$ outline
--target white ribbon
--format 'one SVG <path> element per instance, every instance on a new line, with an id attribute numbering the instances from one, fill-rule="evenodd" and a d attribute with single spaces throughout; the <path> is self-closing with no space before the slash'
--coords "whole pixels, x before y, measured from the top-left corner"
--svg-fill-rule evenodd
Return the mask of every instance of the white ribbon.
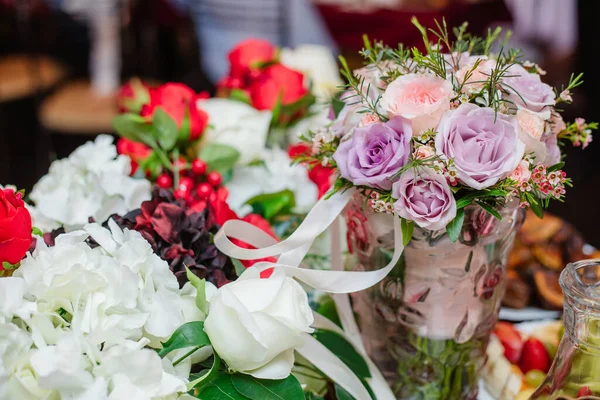
<path id="1" fill-rule="evenodd" d="M 262 271 L 274 267 L 283 269 L 287 276 L 295 278 L 316 289 L 333 294 L 333 299 L 345 332 L 323 317 L 319 316 L 315 319 L 315 326 L 323 326 L 327 329 L 334 330 L 348 339 L 364 357 L 368 364 L 372 377 L 369 383 L 378 400 L 394 399 L 394 396 L 380 372 L 366 354 L 347 294 L 363 290 L 375 285 L 387 276 L 398 262 L 403 251 L 402 234 L 399 218 L 394 217 L 394 251 L 391 261 L 382 269 L 371 271 L 343 271 L 339 226 L 336 222 L 332 230 L 332 269 L 328 271 L 312 270 L 302 267 L 301 263 L 315 239 L 335 222 L 357 190 L 350 189 L 343 192 L 336 193 L 329 198 L 320 200 L 309 213 L 294 233 L 284 241 L 279 242 L 260 229 L 244 221 L 238 220 L 227 221 L 215 236 L 214 243 L 219 250 L 230 257 L 245 260 L 258 259 L 279 256 L 277 263 L 265 262 L 256 263 L 255 267 Z M 310 335 L 306 335 L 304 346 L 297 351 L 358 400 L 370 400 L 370 396 L 360 381 L 347 366 L 325 347 Z M 229 238 L 235 238 L 255 247 L 255 249 L 245 249 L 234 244 Z"/>

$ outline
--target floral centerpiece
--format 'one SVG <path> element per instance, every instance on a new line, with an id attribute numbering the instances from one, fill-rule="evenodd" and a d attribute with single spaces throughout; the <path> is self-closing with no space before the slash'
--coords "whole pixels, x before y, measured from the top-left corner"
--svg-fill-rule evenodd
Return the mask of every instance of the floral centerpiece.
<path id="1" fill-rule="evenodd" d="M 542 82 L 543 70 L 534 63 L 523 61 L 519 50 L 505 49 L 499 28 L 482 39 L 466 33 L 466 23 L 450 33 L 444 22 L 431 31 L 413 21 L 424 37 L 424 49 L 392 48 L 365 40 L 365 66 L 352 72 L 342 58 L 343 72 L 349 88 L 331 105 L 336 118 L 305 136 L 312 151 L 298 160 L 335 169 L 336 177 L 332 193 L 350 190 L 356 193 L 344 212 L 348 228 L 348 243 L 357 270 L 376 270 L 389 262 L 396 250 L 406 246 L 397 264 L 378 286 L 352 295 L 367 350 L 384 373 L 398 398 L 476 399 L 478 373 L 484 361 L 485 347 L 497 316 L 504 287 L 507 255 L 522 217 L 522 208 L 531 208 L 539 217 L 551 200 L 564 201 L 565 190 L 572 182 L 565 174 L 559 145 L 566 142 L 586 148 L 597 125 L 580 120 L 566 125 L 560 114 L 559 104 L 572 102 L 572 90 L 582 83 L 581 75 L 573 76 L 567 86 L 557 90 Z M 399 218 L 403 244 L 392 233 Z"/>
<path id="2" fill-rule="evenodd" d="M 93 222 L 78 230 L 41 237 L 38 229 L 33 227 L 21 193 L 3 188 L 0 192 L 0 223 L 3 232 L 0 260 L 4 274 L 0 279 L 0 399 L 152 399 L 156 400 L 229 398 L 237 400 L 280 399 L 298 400 L 323 398 L 368 400 L 371 370 L 366 361 L 333 323 L 314 318 L 304 288 L 278 268 L 262 274 L 256 267 L 232 269 L 232 261 L 213 246 L 211 234 L 218 211 L 210 206 L 200 212 L 193 210 L 182 200 L 174 200 L 171 191 L 156 189 L 151 200 L 123 217 L 113 216 L 102 226 Z M 181 285 L 179 273 L 182 269 L 190 280 Z"/>

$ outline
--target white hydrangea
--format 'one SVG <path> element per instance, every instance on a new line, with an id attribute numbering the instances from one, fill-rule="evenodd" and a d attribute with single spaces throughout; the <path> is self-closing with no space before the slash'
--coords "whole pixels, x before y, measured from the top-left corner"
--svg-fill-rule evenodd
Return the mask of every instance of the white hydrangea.
<path id="1" fill-rule="evenodd" d="M 246 201 L 257 195 L 274 193 L 288 189 L 294 192 L 296 205 L 295 212 L 308 212 L 318 200 L 318 190 L 315 184 L 309 179 L 306 167 L 299 165 L 291 165 L 291 160 L 286 152 L 278 148 L 264 150 L 262 154 L 262 164 L 234 167 L 232 178 L 226 185 L 229 191 L 228 203 L 234 211 L 242 215 L 247 213 L 252 209 L 245 205 Z"/>
<path id="2" fill-rule="evenodd" d="M 40 238 L 33 254 L 29 255 L 12 277 L 0 278 L 0 399 L 29 399 L 118 400 L 141 399 L 166 400 L 176 399 L 185 391 L 191 363 L 189 359 L 174 368 L 170 360 L 185 354 L 186 349 L 178 350 L 163 360 L 150 347 L 157 347 L 185 322 L 206 318 L 195 306 L 196 291 L 189 283 L 181 290 L 167 263 L 154 254 L 148 242 L 137 231 L 121 230 L 111 219 L 108 230 L 97 224 L 87 224 L 84 229 L 57 236 L 54 247 L 47 247 Z M 217 290 L 207 283 L 207 298 Z M 90 236 L 99 245 L 92 248 L 86 241 Z M 204 358 L 210 354 L 204 351 Z"/>
<path id="3" fill-rule="evenodd" d="M 115 213 L 123 214 L 140 206 L 143 201 L 150 199 L 150 182 L 144 179 L 134 179 L 130 177 L 131 166 L 129 156 L 118 155 L 112 137 L 100 134 L 93 142 L 88 142 L 77 149 L 67 158 L 53 162 L 48 173 L 34 186 L 29 196 L 36 206 L 28 206 L 34 225 L 45 232 L 63 226 L 68 230 L 80 229 L 91 217 L 98 221 L 103 221 Z"/>

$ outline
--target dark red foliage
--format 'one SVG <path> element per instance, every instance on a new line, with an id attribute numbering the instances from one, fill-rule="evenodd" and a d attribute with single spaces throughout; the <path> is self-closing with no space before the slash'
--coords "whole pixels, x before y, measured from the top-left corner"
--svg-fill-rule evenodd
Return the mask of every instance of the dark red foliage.
<path id="1" fill-rule="evenodd" d="M 112 217 L 120 227 L 139 231 L 142 235 L 151 245 L 156 254 L 169 263 L 170 268 L 176 276 L 181 287 L 187 280 L 185 266 L 189 268 L 194 274 L 211 282 L 218 287 L 236 279 L 235 269 L 230 258 L 219 251 L 213 243 L 213 237 L 219 230 L 212 207 L 207 207 L 199 211 L 187 207 L 184 200 L 176 200 L 171 191 L 155 187 L 153 193 L 152 199 L 143 203 L 140 209 L 135 210 L 123 216 L 113 215 Z"/>

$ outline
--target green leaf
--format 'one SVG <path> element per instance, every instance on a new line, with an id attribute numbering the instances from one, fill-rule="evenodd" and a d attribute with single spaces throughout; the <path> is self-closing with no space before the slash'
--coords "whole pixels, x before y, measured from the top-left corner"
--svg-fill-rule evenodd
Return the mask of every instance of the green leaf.
<path id="1" fill-rule="evenodd" d="M 171 116 L 160 107 L 157 107 L 154 112 L 152 124 L 153 128 L 153 133 L 159 144 L 162 149 L 169 152 L 175 145 L 179 135 L 179 131 L 176 123 Z"/>
<path id="2" fill-rule="evenodd" d="M 213 351 L 213 363 L 210 369 L 207 373 L 189 382 L 186 387 L 187 391 L 189 391 L 193 389 L 200 388 L 212 380 L 218 373 L 221 364 L 221 360 L 217 353 Z"/>
<path id="3" fill-rule="evenodd" d="M 189 141 L 191 133 L 191 124 L 190 120 L 189 111 L 187 108 L 185 111 L 184 117 L 178 132 L 178 141 L 185 143 Z"/>
<path id="4" fill-rule="evenodd" d="M 465 213 L 463 208 L 457 210 L 456 217 L 447 225 L 446 229 L 448 236 L 452 242 L 456 242 L 458 239 L 463 225 Z"/>
<path id="5" fill-rule="evenodd" d="M 38 236 L 42 237 L 43 235 L 42 231 L 38 228 L 34 226 L 32 226 L 32 232 L 31 230 L 32 235 Z"/>
<path id="6" fill-rule="evenodd" d="M 142 171 L 149 171 L 154 179 L 162 172 L 163 161 L 162 163 L 161 159 L 155 151 L 152 151 L 149 156 L 144 159 L 140 161 L 139 166 Z"/>
<path id="7" fill-rule="evenodd" d="M 251 205 L 253 212 L 261 215 L 266 219 L 270 221 L 275 217 L 280 215 L 291 214 L 292 210 L 295 206 L 295 194 L 290 190 L 287 189 L 279 192 L 259 195 L 247 200 L 245 204 Z"/>
<path id="8" fill-rule="evenodd" d="M 272 113 L 271 126 L 276 126 L 279 124 L 282 111 L 282 100 L 283 92 L 280 92 L 278 96 L 275 104 L 272 110 Z"/>
<path id="9" fill-rule="evenodd" d="M 496 218 L 500 220 L 502 219 L 502 217 L 498 212 L 498 211 L 488 204 L 483 202 L 477 201 L 476 203 L 480 206 L 487 212 Z"/>
<path id="10" fill-rule="evenodd" d="M 197 156 L 206 163 L 209 171 L 216 171 L 223 174 L 234 167 L 240 156 L 239 151 L 233 147 L 227 145 L 216 143 L 212 143 L 202 148 L 202 149 Z"/>
<path id="11" fill-rule="evenodd" d="M 231 378 L 234 388 L 243 395 L 253 400 L 304 400 L 304 394 L 301 385 L 293 375 L 289 375 L 286 379 L 280 380 L 259 380 L 249 375 L 239 374 L 234 374 Z"/>
<path id="12" fill-rule="evenodd" d="M 152 127 L 145 122 L 144 118 L 132 113 L 125 113 L 117 116 L 113 118 L 112 123 L 113 128 L 120 136 L 133 141 L 143 143 L 151 147 L 156 147 L 157 143 L 152 136 Z"/>
<path id="13" fill-rule="evenodd" d="M 470 204 L 471 204 L 472 200 L 473 199 L 469 197 L 469 198 L 464 197 L 462 198 L 457 200 L 456 205 L 457 209 L 461 209 L 464 208 Z"/>
<path id="14" fill-rule="evenodd" d="M 316 311 L 321 315 L 328 319 L 337 325 L 341 328 L 342 326 L 339 316 L 337 312 L 337 309 L 333 300 L 330 296 L 324 296 L 320 302 Z"/>
<path id="15" fill-rule="evenodd" d="M 315 394 L 311 392 L 305 392 L 305 400 L 325 400 L 324 398 Z"/>
<path id="16" fill-rule="evenodd" d="M 414 228 L 414 223 L 413 221 L 409 221 L 403 218 L 401 218 L 402 239 L 402 243 L 405 247 L 410 241 L 412 237 Z"/>
<path id="17" fill-rule="evenodd" d="M 158 353 L 161 358 L 175 350 L 184 348 L 210 345 L 210 341 L 204 330 L 204 323 L 200 321 L 192 321 L 194 322 L 189 322 L 183 325 L 176 330 L 167 341 L 163 343 L 163 348 Z"/>
<path id="18" fill-rule="evenodd" d="M 233 258 L 231 258 L 231 260 L 234 266 L 236 274 L 239 277 L 246 269 L 244 265 L 242 264 L 240 260 Z"/>
<path id="19" fill-rule="evenodd" d="M 543 218 L 543 208 L 539 200 L 540 199 L 535 198 L 531 193 L 527 192 L 526 191 L 526 196 L 531 209 L 538 218 Z"/>
<path id="20" fill-rule="evenodd" d="M 197 294 L 195 299 L 195 303 L 198 309 L 206 315 L 207 313 L 207 306 L 205 286 L 206 280 L 200 278 L 196 275 L 191 272 L 186 265 L 186 275 L 191 284 L 196 288 Z"/>
<path id="21" fill-rule="evenodd" d="M 371 375 L 367 364 L 363 358 L 347 340 L 335 332 L 321 329 L 316 329 L 313 336 L 339 358 L 343 362 L 360 378 L 370 378 Z"/>
<path id="22" fill-rule="evenodd" d="M 251 104 L 251 100 L 247 92 L 243 90 L 239 89 L 232 89 L 229 95 L 230 99 L 242 102 L 246 104 Z"/>
<path id="23" fill-rule="evenodd" d="M 345 107 L 346 103 L 338 98 L 334 98 L 332 101 L 332 106 L 335 117 L 337 118 L 340 113 L 344 107 Z"/>
<path id="24" fill-rule="evenodd" d="M 199 395 L 194 396 L 203 400 L 247 400 L 248 398 L 237 391 L 233 385 L 231 375 L 224 372 L 222 372 L 204 386 L 201 389 Z"/>
<path id="25" fill-rule="evenodd" d="M 560 162 L 556 164 L 547 168 L 547 172 L 553 172 L 559 170 L 563 168 L 565 164 L 565 162 Z"/>
<path id="26" fill-rule="evenodd" d="M 308 109 L 310 105 L 314 104 L 316 100 L 315 96 L 309 93 L 298 100 L 292 103 L 288 104 L 282 106 L 282 114 L 283 114 L 289 117 L 293 116 L 299 112 Z"/>
<path id="27" fill-rule="evenodd" d="M 337 400 L 355 400 L 353 396 L 352 396 L 344 389 L 336 383 L 334 386 L 335 386 L 335 392 Z"/>

